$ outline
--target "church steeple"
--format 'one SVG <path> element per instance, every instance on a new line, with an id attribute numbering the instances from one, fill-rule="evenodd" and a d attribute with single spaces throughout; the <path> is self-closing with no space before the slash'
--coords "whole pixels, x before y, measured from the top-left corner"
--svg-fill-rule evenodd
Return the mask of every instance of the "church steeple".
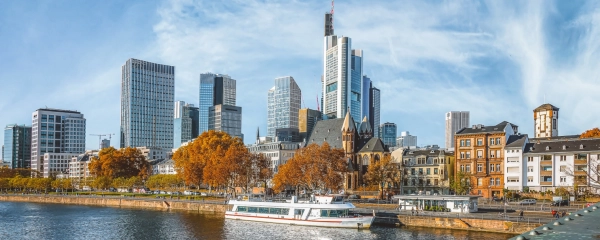
<path id="1" fill-rule="evenodd" d="M 360 124 L 358 132 L 362 139 L 363 138 L 371 138 L 372 136 L 372 129 L 368 120 L 366 116 L 365 116 Z"/>
<path id="2" fill-rule="evenodd" d="M 341 132 L 342 130 L 342 142 L 343 148 L 346 154 L 353 154 L 354 150 L 355 133 L 356 133 L 355 123 L 352 118 L 350 114 L 350 111 L 347 111 L 342 127 Z"/>
<path id="3" fill-rule="evenodd" d="M 342 128 L 342 132 L 347 131 L 354 131 L 355 129 L 355 123 L 351 115 L 349 109 L 346 113 L 346 114 Z"/>

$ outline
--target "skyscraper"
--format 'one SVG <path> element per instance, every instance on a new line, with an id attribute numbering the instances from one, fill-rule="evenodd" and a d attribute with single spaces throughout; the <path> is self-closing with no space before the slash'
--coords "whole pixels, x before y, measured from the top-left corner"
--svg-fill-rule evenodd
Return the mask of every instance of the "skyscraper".
<path id="1" fill-rule="evenodd" d="M 361 115 L 363 118 L 366 117 L 370 119 L 371 116 L 369 112 L 370 108 L 370 96 L 371 96 L 370 92 L 371 84 L 372 84 L 370 78 L 365 75 L 364 75 L 362 79 L 363 79 L 362 86 L 361 105 L 362 103 L 361 112 L 362 110 Z M 368 122 L 371 123 L 371 121 Z"/>
<path id="2" fill-rule="evenodd" d="M 369 115 L 369 120 L 372 126 L 374 127 L 373 132 L 375 136 L 373 137 L 377 137 L 382 138 L 379 134 L 380 120 L 380 90 L 377 88 L 373 87 L 371 82 L 370 92 L 369 107 L 369 111 L 370 117 Z"/>
<path id="3" fill-rule="evenodd" d="M 350 105 L 351 115 L 356 123 L 360 123 L 362 119 L 362 101 L 361 103 L 363 92 L 363 51 L 359 49 L 353 49 L 351 57 L 351 73 L 350 96 Z"/>
<path id="4" fill-rule="evenodd" d="M 220 131 L 225 132 L 233 137 L 240 137 L 243 141 L 243 135 L 241 131 L 242 123 L 242 109 L 241 107 L 218 104 L 220 105 L 211 106 L 209 109 L 209 123 L 208 130 Z"/>
<path id="5" fill-rule="evenodd" d="M 299 132 L 301 140 L 303 140 L 308 137 L 308 136 L 312 131 L 317 122 L 323 119 L 322 117 L 322 113 L 319 111 L 307 108 L 303 109 L 299 109 Z"/>
<path id="6" fill-rule="evenodd" d="M 463 128 L 468 127 L 470 120 L 469 111 L 453 111 L 446 113 L 445 122 L 446 120 L 445 145 L 446 149 L 453 149 L 455 146 L 454 137 L 455 133 Z"/>
<path id="7" fill-rule="evenodd" d="M 199 109 L 192 104 L 187 104 L 183 101 L 175 101 L 174 118 L 174 148 L 177 148 L 181 146 L 181 144 L 192 140 L 198 136 L 199 116 Z"/>
<path id="8" fill-rule="evenodd" d="M 298 117 L 301 104 L 301 90 L 291 76 L 276 78 L 275 81 L 275 86 L 268 91 L 268 105 L 267 128 L 267 137 L 274 137 L 277 129 L 289 128 L 298 129 Z"/>
<path id="9" fill-rule="evenodd" d="M 31 168 L 31 138 L 32 130 L 31 126 L 19 125 L 15 124 L 11 124 L 6 126 L 4 133 L 3 161 L 10 163 L 11 168 Z"/>
<path id="10" fill-rule="evenodd" d="M 200 74 L 199 105 L 199 134 L 209 130 L 208 124 L 209 118 L 209 108 L 216 105 L 222 104 L 232 106 L 236 106 L 236 81 L 227 75 L 210 73 Z"/>
<path id="11" fill-rule="evenodd" d="M 77 111 L 54 109 L 45 108 L 36 110 L 32 115 L 31 159 L 31 167 L 32 171 L 37 171 L 45 177 L 50 177 L 59 174 L 64 174 L 68 168 L 71 158 L 85 152 L 86 128 L 86 120 L 83 114 Z"/>
<path id="12" fill-rule="evenodd" d="M 173 147 L 173 123 L 174 115 L 173 111 L 174 99 L 175 67 L 136 59 L 129 59 L 122 67 L 121 114 L 121 147 L 147 147 L 168 149 Z"/>
<path id="13" fill-rule="evenodd" d="M 379 130 L 380 131 L 379 135 L 383 143 L 389 147 L 394 147 L 396 146 L 397 128 L 396 124 L 387 122 L 382 124 L 381 123 Z"/>
<path id="14" fill-rule="evenodd" d="M 324 46 L 325 51 L 324 56 L 323 103 L 323 112 L 329 119 L 344 117 L 349 106 L 350 92 L 350 85 L 351 73 L 350 69 L 351 65 L 351 39 L 348 37 L 340 37 L 333 35 L 325 37 Z"/>

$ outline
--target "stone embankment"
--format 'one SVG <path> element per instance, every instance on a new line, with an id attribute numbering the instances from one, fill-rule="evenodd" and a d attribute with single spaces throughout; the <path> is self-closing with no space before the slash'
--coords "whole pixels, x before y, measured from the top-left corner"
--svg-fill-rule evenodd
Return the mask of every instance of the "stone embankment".
<path id="1" fill-rule="evenodd" d="M 51 203 L 56 204 L 70 204 L 81 205 L 104 206 L 114 207 L 133 208 L 158 209 L 165 209 L 182 210 L 204 212 L 225 212 L 227 208 L 226 204 L 213 202 L 183 201 L 164 199 L 130 198 L 98 197 L 67 196 L 45 195 L 0 195 L 0 201 L 21 202 Z"/>
<path id="2" fill-rule="evenodd" d="M 506 221 L 501 220 L 483 219 L 461 218 L 449 218 L 425 216 L 412 216 L 398 215 L 398 224 L 404 226 L 430 227 L 437 228 L 457 229 L 479 231 L 509 233 L 514 233 L 519 234 L 543 225 L 538 223 L 516 222 Z"/>

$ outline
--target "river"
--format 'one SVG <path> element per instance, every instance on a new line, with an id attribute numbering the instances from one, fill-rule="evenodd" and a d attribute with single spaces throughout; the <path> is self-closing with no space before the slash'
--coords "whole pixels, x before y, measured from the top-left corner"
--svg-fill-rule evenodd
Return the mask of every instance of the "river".
<path id="1" fill-rule="evenodd" d="M 0 239 L 157 239 L 258 239 L 262 240 L 273 239 L 484 239 L 488 240 L 509 238 L 514 235 L 467 231 L 424 228 L 395 228 L 374 226 L 369 230 L 319 228 L 250 222 L 226 219 L 221 214 L 203 213 L 195 213 L 183 211 L 168 211 L 70 205 L 11 202 L 0 202 Z"/>

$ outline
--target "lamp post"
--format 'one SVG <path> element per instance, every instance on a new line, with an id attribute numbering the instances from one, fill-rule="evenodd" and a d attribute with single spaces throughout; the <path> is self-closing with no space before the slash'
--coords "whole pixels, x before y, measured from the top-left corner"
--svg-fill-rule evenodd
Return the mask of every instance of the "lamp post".
<path id="1" fill-rule="evenodd" d="M 491 202 L 491 196 L 492 198 L 491 193 L 491 185 L 489 185 L 488 188 L 489 202 Z"/>

